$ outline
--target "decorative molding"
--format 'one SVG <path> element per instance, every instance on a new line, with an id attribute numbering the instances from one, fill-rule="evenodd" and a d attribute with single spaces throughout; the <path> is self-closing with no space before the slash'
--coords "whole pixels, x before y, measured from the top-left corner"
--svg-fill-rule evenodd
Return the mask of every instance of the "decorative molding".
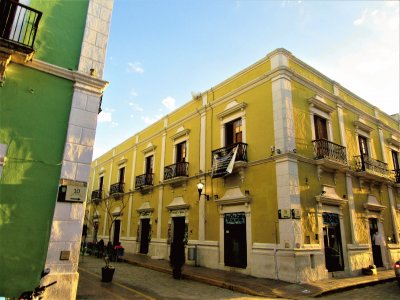
<path id="1" fill-rule="evenodd" d="M 227 189 L 223 197 L 215 200 L 213 201 L 218 205 L 226 205 L 243 204 L 248 205 L 251 201 L 251 197 L 247 196 L 243 194 L 238 186 L 234 187 L 232 187 Z"/>
<path id="2" fill-rule="evenodd" d="M 389 138 L 387 138 L 387 142 L 390 146 L 394 145 L 392 146 L 399 148 L 400 150 L 400 141 L 394 138 L 394 136 L 393 136 Z"/>
<path id="3" fill-rule="evenodd" d="M 224 111 L 216 115 L 220 120 L 229 115 L 243 110 L 247 107 L 247 103 L 244 102 L 240 103 L 239 104 L 236 100 L 232 100 L 234 101 L 229 102 Z"/>
<path id="4" fill-rule="evenodd" d="M 374 129 L 363 122 L 359 120 L 355 121 L 353 123 L 357 130 L 358 129 L 362 130 L 368 133 L 372 132 Z"/>
<path id="5" fill-rule="evenodd" d="M 348 200 L 346 200 L 338 196 L 337 194 L 334 186 L 326 185 L 322 185 L 322 190 L 320 195 L 315 196 L 317 203 L 325 204 L 326 205 L 337 206 L 341 208 L 348 203 Z"/>
<path id="6" fill-rule="evenodd" d="M 366 203 L 364 203 L 364 208 L 369 211 L 376 211 L 382 213 L 386 208 L 386 206 L 381 205 L 375 196 L 371 194 L 368 194 L 368 198 Z"/>
<path id="7" fill-rule="evenodd" d="M 149 142 L 145 149 L 142 150 L 142 153 L 145 154 L 146 154 L 155 150 L 157 146 L 153 145 L 150 141 L 150 144 Z"/>
<path id="8" fill-rule="evenodd" d="M 169 211 L 183 209 L 187 209 L 191 206 L 185 202 L 182 196 L 177 196 L 179 197 L 175 197 L 170 204 L 166 206 Z"/>
<path id="9" fill-rule="evenodd" d="M 75 83 L 75 88 L 81 89 L 91 93 L 95 93 L 101 95 L 102 93 L 109 83 L 109 82 L 100 79 L 89 75 L 84 74 L 78 71 L 74 71 L 70 70 L 39 60 L 34 59 L 25 64 L 25 66 L 59 77 L 76 82 Z"/>
<path id="10" fill-rule="evenodd" d="M 184 127 L 182 126 L 178 128 L 175 134 L 170 137 L 173 140 L 175 140 L 184 136 L 188 136 L 190 132 L 190 129 L 184 129 Z"/>
<path id="11" fill-rule="evenodd" d="M 128 159 L 123 156 L 122 156 L 118 162 L 117 163 L 119 166 L 127 162 Z"/>
<path id="12" fill-rule="evenodd" d="M 316 95 L 311 98 L 308 99 L 309 105 L 310 103 L 310 108 L 314 107 L 328 114 L 329 116 L 334 110 L 335 112 L 335 108 L 333 107 L 332 107 L 324 102 L 322 97 L 318 95 Z"/>
<path id="13" fill-rule="evenodd" d="M 154 211 L 154 208 L 151 207 L 149 202 L 147 201 L 143 203 L 137 210 L 138 213 L 152 212 Z"/>

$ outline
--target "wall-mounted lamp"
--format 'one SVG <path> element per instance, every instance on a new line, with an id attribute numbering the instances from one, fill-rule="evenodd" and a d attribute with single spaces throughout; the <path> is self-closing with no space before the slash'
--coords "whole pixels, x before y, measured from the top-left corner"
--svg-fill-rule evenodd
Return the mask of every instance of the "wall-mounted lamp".
<path id="1" fill-rule="evenodd" d="M 208 199 L 209 201 L 209 195 L 205 194 L 202 194 L 203 189 L 204 188 L 204 184 L 201 182 L 200 181 L 197 185 L 197 187 L 199 195 L 199 201 L 201 196 L 202 195 L 204 195 L 207 201 Z"/>

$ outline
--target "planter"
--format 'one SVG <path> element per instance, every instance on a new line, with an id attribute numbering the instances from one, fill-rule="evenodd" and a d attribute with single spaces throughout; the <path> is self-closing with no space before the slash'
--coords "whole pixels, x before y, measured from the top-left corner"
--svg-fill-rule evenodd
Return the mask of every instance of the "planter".
<path id="1" fill-rule="evenodd" d="M 111 267 L 102 267 L 102 282 L 111 282 L 115 271 L 115 268 Z"/>

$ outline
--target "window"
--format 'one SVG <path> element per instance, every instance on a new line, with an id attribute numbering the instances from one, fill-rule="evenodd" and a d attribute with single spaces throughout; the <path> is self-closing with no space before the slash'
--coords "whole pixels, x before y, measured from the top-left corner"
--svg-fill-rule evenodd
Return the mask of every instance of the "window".
<path id="1" fill-rule="evenodd" d="M 398 170 L 400 169 L 399 160 L 399 155 L 397 151 L 393 150 L 391 151 L 392 153 L 392 157 L 394 170 Z"/>
<path id="2" fill-rule="evenodd" d="M 327 121 L 326 119 L 321 117 L 317 115 L 314 115 L 314 120 L 315 138 L 316 140 L 323 139 L 324 139 L 328 140 Z"/>
<path id="3" fill-rule="evenodd" d="M 153 172 L 153 157 L 154 159 L 153 155 L 152 155 L 145 157 L 145 173 L 148 174 L 152 174 Z"/>
<path id="4" fill-rule="evenodd" d="M 237 119 L 235 120 L 225 124 L 225 146 L 228 146 L 233 144 L 242 142 L 242 119 Z"/>
<path id="5" fill-rule="evenodd" d="M 359 135 L 358 137 L 359 141 L 359 145 L 360 153 L 362 156 L 369 156 L 368 149 L 367 138 L 363 136 Z"/>
<path id="6" fill-rule="evenodd" d="M 176 144 L 176 163 L 183 162 L 187 161 L 186 160 L 186 141 L 185 141 L 178 144 Z"/>
<path id="7" fill-rule="evenodd" d="M 102 176 L 100 177 L 99 178 L 99 190 L 102 191 L 103 189 L 104 177 Z"/>
<path id="8" fill-rule="evenodd" d="M 121 167 L 119 170 L 119 183 L 124 183 L 125 169 L 125 167 Z"/>

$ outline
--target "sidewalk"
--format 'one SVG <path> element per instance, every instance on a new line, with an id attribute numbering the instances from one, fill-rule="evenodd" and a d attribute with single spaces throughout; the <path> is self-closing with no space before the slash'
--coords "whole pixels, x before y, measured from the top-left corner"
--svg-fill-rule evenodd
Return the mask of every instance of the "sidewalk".
<path id="1" fill-rule="evenodd" d="M 319 296 L 330 292 L 348 289 L 354 287 L 374 284 L 380 282 L 390 281 L 395 279 L 393 270 L 378 270 L 378 275 L 352 277 L 346 278 L 329 279 L 307 284 L 295 284 L 277 280 L 252 277 L 247 275 L 220 270 L 185 265 L 183 269 L 183 277 L 189 279 L 247 294 L 255 296 L 284 298 L 293 299 L 301 299 Z M 123 258 L 125 262 L 158 271 L 167 273 L 171 273 L 171 269 L 167 260 L 152 259 L 146 255 L 126 253 Z"/>

